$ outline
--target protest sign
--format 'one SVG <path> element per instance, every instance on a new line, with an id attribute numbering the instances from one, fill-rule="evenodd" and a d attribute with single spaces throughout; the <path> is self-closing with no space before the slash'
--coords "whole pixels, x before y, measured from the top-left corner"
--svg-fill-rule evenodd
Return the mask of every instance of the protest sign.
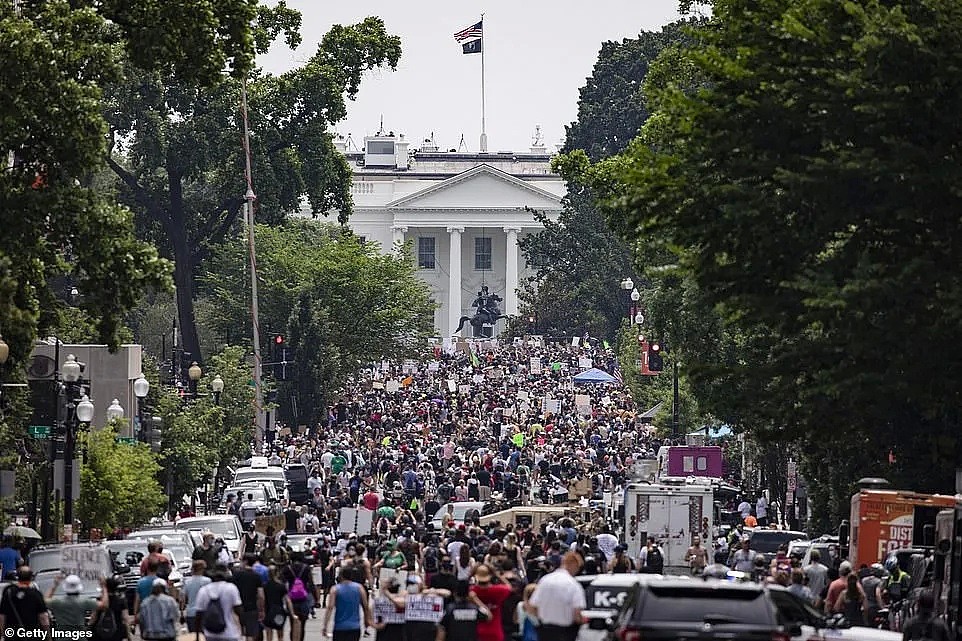
<path id="1" fill-rule="evenodd" d="M 388 393 L 395 393 L 399 391 L 400 387 L 400 383 L 396 380 L 392 379 L 393 380 L 388 380 L 385 384 L 385 391 Z"/>
<path id="2" fill-rule="evenodd" d="M 574 347 L 578 347 L 580 343 L 580 337 L 574 336 L 576 337 L 572 337 L 571 342 L 571 346 Z"/>
<path id="3" fill-rule="evenodd" d="M 554 399 L 547 397 L 545 397 L 542 404 L 542 411 L 546 413 L 560 414 L 561 403 L 560 399 Z"/>
<path id="4" fill-rule="evenodd" d="M 538 375 L 542 374 L 542 363 L 540 357 L 531 357 L 529 363 L 529 367 L 531 374 Z"/>
<path id="5" fill-rule="evenodd" d="M 83 545 L 69 545 L 61 547 L 61 557 L 60 570 L 65 575 L 75 574 L 83 580 L 95 582 L 104 577 L 104 552 L 102 548 Z"/>
<path id="6" fill-rule="evenodd" d="M 415 621 L 435 623 L 439 623 L 444 613 L 444 600 L 441 596 L 425 594 L 408 595 L 405 617 L 406 621 Z"/>
<path id="7" fill-rule="evenodd" d="M 529 392 L 525 390 L 519 390 L 517 394 L 517 398 L 522 401 L 526 401 L 529 400 Z"/>
<path id="8" fill-rule="evenodd" d="M 592 359 L 589 357 L 580 357 L 578 363 L 580 369 L 591 369 L 593 365 Z"/>
<path id="9" fill-rule="evenodd" d="M 431 372 L 437 372 L 439 369 L 439 363 L 435 361 L 436 362 L 430 362 L 428 366 L 428 371 Z"/>
<path id="10" fill-rule="evenodd" d="M 465 384 L 461 384 L 463 385 L 459 385 L 458 390 L 460 394 L 465 395 L 470 394 L 471 390 L 471 385 Z"/>
<path id="11" fill-rule="evenodd" d="M 457 391 L 457 383 L 455 379 L 449 379 L 447 380 L 447 384 L 449 391 L 449 392 L 453 393 Z"/>

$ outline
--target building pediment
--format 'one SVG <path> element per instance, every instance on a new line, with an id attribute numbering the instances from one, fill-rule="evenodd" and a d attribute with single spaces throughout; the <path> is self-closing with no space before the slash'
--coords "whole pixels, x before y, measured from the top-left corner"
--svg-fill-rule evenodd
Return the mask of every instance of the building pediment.
<path id="1" fill-rule="evenodd" d="M 561 198 L 547 191 L 488 165 L 481 164 L 441 182 L 397 199 L 387 204 L 388 209 L 482 209 L 497 210 L 529 208 L 543 210 L 561 210 Z"/>

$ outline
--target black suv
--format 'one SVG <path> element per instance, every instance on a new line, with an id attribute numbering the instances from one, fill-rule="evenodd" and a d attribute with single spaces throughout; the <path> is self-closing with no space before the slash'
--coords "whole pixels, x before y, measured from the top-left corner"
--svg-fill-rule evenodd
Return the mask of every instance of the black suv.
<path id="1" fill-rule="evenodd" d="M 761 585 L 713 580 L 667 579 L 637 586 L 631 590 L 622 609 L 613 620 L 591 620 L 588 625 L 593 629 L 607 629 L 616 641 L 665 641 L 688 640 L 789 641 L 794 632 L 801 633 L 797 625 L 785 626 L 768 591 Z"/>

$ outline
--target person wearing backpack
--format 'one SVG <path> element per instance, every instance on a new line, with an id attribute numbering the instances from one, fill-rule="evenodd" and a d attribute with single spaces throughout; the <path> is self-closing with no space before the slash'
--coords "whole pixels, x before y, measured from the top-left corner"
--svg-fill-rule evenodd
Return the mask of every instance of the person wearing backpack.
<path id="1" fill-rule="evenodd" d="M 935 616 L 935 600 L 932 590 L 928 589 L 920 591 L 917 602 L 917 614 L 906 621 L 903 627 L 903 641 L 951 641 L 953 636 L 945 621 Z"/>
<path id="2" fill-rule="evenodd" d="M 654 537 L 649 537 L 647 547 L 642 550 L 639 566 L 643 573 L 658 574 L 662 574 L 664 567 L 664 559 L 662 551 Z"/>
<path id="3" fill-rule="evenodd" d="M 240 641 L 241 635 L 240 618 L 242 614 L 242 603 L 238 587 L 228 581 L 228 568 L 218 564 L 210 575 L 212 582 L 202 587 L 198 593 L 196 607 L 196 618 L 197 640 L 202 630 L 206 641 Z"/>
<path id="4" fill-rule="evenodd" d="M 311 567 L 305 563 L 302 552 L 295 552 L 292 556 L 292 564 L 283 570 L 283 576 L 288 588 L 288 596 L 293 606 L 291 637 L 292 641 L 303 641 L 305 632 L 306 620 L 317 602 L 318 592 L 313 577 Z"/>
<path id="5" fill-rule="evenodd" d="M 130 637 L 130 622 L 128 618 L 128 606 L 124 588 L 118 579 L 112 578 L 101 578 L 101 595 L 88 623 L 91 631 L 91 640 L 96 641 L 124 641 Z"/>
<path id="6" fill-rule="evenodd" d="M 421 560 L 421 566 L 424 572 L 425 582 L 426 586 L 431 587 L 431 581 L 435 575 L 440 572 L 441 554 L 436 540 L 433 536 L 423 548 Z"/>

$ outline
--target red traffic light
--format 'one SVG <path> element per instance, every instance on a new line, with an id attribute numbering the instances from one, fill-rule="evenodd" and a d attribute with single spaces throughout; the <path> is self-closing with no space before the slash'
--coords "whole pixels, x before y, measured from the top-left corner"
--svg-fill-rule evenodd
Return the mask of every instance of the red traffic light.
<path id="1" fill-rule="evenodd" d="M 282 335 L 275 335 L 274 339 L 274 343 L 277 345 L 282 345 L 285 341 L 285 337 Z"/>

